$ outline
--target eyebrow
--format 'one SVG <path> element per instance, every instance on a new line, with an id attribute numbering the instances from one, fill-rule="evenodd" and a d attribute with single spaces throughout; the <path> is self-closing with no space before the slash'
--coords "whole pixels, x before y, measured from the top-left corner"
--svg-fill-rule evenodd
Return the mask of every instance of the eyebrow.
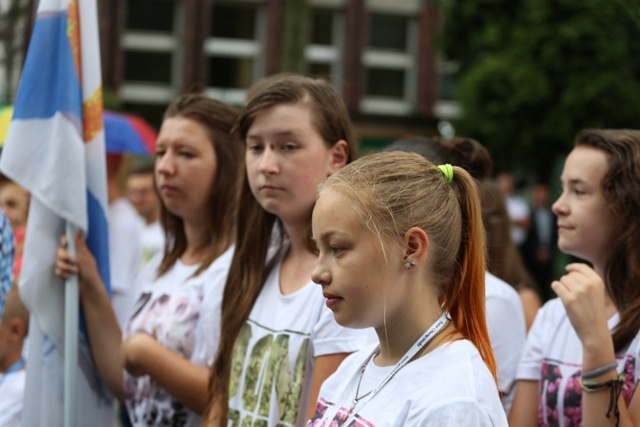
<path id="1" fill-rule="evenodd" d="M 335 235 L 342 236 L 347 236 L 347 234 L 346 233 L 336 229 L 330 229 L 320 234 L 320 235 L 318 240 L 325 240 Z M 312 236 L 311 239 L 315 241 L 317 240 Z"/>
<path id="2" fill-rule="evenodd" d="M 588 182 L 583 179 L 579 178 L 571 178 L 573 179 L 569 179 L 566 183 L 568 185 L 585 184 Z M 563 180 L 561 178 L 560 183 L 563 184 L 564 184 Z"/>
<path id="3" fill-rule="evenodd" d="M 293 137 L 297 137 L 298 136 L 298 132 L 294 130 L 286 130 L 282 131 L 277 131 L 270 134 L 269 135 L 273 138 Z M 261 140 L 265 138 L 261 135 L 257 134 L 248 134 L 246 138 L 246 140 Z"/>

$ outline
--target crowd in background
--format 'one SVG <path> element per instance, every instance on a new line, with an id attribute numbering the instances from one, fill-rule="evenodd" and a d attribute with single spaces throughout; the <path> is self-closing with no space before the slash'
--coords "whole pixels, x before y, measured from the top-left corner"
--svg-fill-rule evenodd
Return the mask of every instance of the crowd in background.
<path id="1" fill-rule="evenodd" d="M 562 189 L 557 195 L 550 179 L 517 182 L 514 171 L 494 171 L 489 151 L 475 139 L 416 136 L 399 139 L 378 152 L 359 159 L 345 103 L 327 82 L 294 75 L 280 75 L 256 84 L 242 110 L 201 95 L 182 95 L 168 107 L 160 128 L 154 157 L 107 156 L 112 298 L 107 295 L 82 236 L 76 236 L 77 256 L 71 256 L 63 237 L 56 255 L 56 274 L 63 279 L 77 274 L 92 350 L 100 376 L 117 400 L 121 425 L 435 425 L 505 426 L 636 425 L 640 411 L 634 392 L 640 374 L 635 369 L 640 349 L 635 242 L 640 174 L 640 131 L 586 130 L 579 132 L 560 179 Z M 1 261 L 11 260 L 9 270 L 1 266 L 4 307 L 0 332 L 0 426 L 20 425 L 21 385 L 24 381 L 28 314 L 19 299 L 17 285 L 28 217 L 29 193 L 5 177 L 0 180 Z"/>

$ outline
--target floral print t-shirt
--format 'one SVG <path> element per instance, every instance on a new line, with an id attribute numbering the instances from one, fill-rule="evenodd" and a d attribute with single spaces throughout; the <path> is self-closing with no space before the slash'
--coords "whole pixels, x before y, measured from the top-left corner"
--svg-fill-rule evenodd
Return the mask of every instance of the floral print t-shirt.
<path id="1" fill-rule="evenodd" d="M 232 249 L 229 249 L 200 274 L 192 277 L 200 265 L 186 265 L 179 261 L 168 271 L 158 278 L 156 273 L 160 260 L 160 255 L 154 258 L 140 276 L 141 286 L 138 291 L 139 298 L 134 306 L 126 329 L 125 338 L 138 333 L 147 333 L 165 347 L 179 354 L 193 363 L 202 366 L 210 366 L 218 348 L 220 333 L 220 310 L 225 281 L 232 256 Z M 136 426 L 200 426 L 203 418 L 188 409 L 161 387 L 149 376 L 135 377 L 127 374 L 125 378 L 125 399 L 131 422 Z"/>
<path id="2" fill-rule="evenodd" d="M 580 379 L 582 372 L 582 345 L 569 320 L 561 300 L 557 298 L 546 303 L 539 311 L 529 332 L 518 370 L 517 379 L 539 381 L 538 425 L 542 427 L 561 426 L 565 427 L 582 426 L 581 393 Z M 617 373 L 624 373 L 625 381 L 621 396 L 628 405 L 634 393 L 639 377 L 637 362 L 640 352 L 640 335 L 637 335 L 626 350 L 616 355 L 618 366 Z M 609 330 L 613 330 L 620 320 L 617 313 L 608 320 Z"/>

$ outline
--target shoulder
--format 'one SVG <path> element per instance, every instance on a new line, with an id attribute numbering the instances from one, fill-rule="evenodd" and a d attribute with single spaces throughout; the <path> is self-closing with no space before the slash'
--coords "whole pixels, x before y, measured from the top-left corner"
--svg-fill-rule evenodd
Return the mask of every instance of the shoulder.
<path id="1" fill-rule="evenodd" d="M 536 315 L 536 319 L 531 327 L 535 326 L 535 323 L 541 323 L 545 325 L 557 324 L 562 322 L 568 318 L 566 310 L 560 298 L 553 298 L 545 303 L 538 311 Z"/>
<path id="2" fill-rule="evenodd" d="M 201 274 L 202 275 L 206 276 L 210 274 L 217 274 L 221 271 L 227 271 L 231 264 L 235 251 L 235 245 L 232 245 L 228 248 L 211 263 Z"/>
<path id="3" fill-rule="evenodd" d="M 419 426 L 450 427 L 465 426 L 472 427 L 507 427 L 508 425 L 505 412 L 500 408 L 488 408 L 482 405 L 478 401 L 467 399 L 457 399 L 444 402 L 435 406 L 429 410 L 422 413 L 420 420 L 414 424 Z"/>
<path id="4" fill-rule="evenodd" d="M 506 417 L 499 397 L 498 386 L 474 345 L 467 340 L 459 340 L 441 346 L 425 356 L 417 360 L 413 367 L 403 374 L 405 391 L 413 389 L 413 400 L 416 407 L 416 413 L 421 421 L 418 425 L 447 426 L 461 425 L 470 426 L 506 426 Z M 403 393 L 401 388 L 394 393 Z M 427 383 L 424 378 L 430 378 Z M 411 383 L 408 389 L 407 382 Z"/>
<path id="5" fill-rule="evenodd" d="M 510 304 L 521 304 L 517 291 L 510 285 L 506 282 L 487 271 L 485 275 L 485 293 L 487 299 L 496 299 L 504 301 Z"/>

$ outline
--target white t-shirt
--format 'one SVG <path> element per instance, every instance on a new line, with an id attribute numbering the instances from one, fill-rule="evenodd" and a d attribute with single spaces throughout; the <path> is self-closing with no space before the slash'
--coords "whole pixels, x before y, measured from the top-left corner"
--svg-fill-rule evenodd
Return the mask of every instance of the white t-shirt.
<path id="1" fill-rule="evenodd" d="M 140 269 L 147 265 L 156 254 L 163 251 L 165 240 L 164 232 L 159 221 L 157 221 L 151 224 L 145 224 L 142 229 L 140 237 L 141 241 L 140 246 Z"/>
<path id="2" fill-rule="evenodd" d="M 110 203 L 108 211 L 109 229 L 110 282 L 112 293 L 112 305 L 121 329 L 123 329 L 132 306 L 135 301 L 133 287 L 139 265 L 140 243 L 140 235 L 143 225 L 142 220 L 128 200 L 121 198 Z"/>
<path id="3" fill-rule="evenodd" d="M 507 420 L 500 400 L 496 383 L 477 350 L 469 341 L 461 340 L 443 345 L 402 367 L 391 380 L 374 395 L 370 394 L 360 400 L 353 413 L 349 415 L 363 364 L 377 345 L 370 346 L 348 357 L 339 368 L 322 386 L 314 417 L 307 423 L 308 427 L 331 427 L 344 425 L 349 427 L 416 426 L 451 427 L 508 427 Z M 362 377 L 359 397 L 373 390 L 384 380 L 394 367 L 378 367 L 370 360 Z"/>
<path id="4" fill-rule="evenodd" d="M 488 330 L 491 344 L 497 364 L 500 389 L 504 394 L 502 399 L 505 410 L 508 414 L 511 405 L 517 368 L 526 338 L 526 327 L 522 303 L 515 289 L 497 277 L 487 272 L 485 276 L 486 316 Z"/>
<path id="5" fill-rule="evenodd" d="M 570 322 L 560 298 L 556 298 L 546 303 L 538 312 L 529 332 L 518 370 L 517 379 L 539 381 L 540 387 L 538 414 L 538 426 L 572 425 L 582 425 L 581 406 L 582 391 L 579 380 L 582 373 L 582 345 Z M 626 350 L 616 355 L 619 374 L 624 371 L 625 385 L 621 394 L 628 406 L 640 376 L 640 371 L 637 367 L 640 353 L 640 334 L 637 334 Z M 608 320 L 609 330 L 613 330 L 620 320 L 617 313 Z"/>
<path id="6" fill-rule="evenodd" d="M 280 263 L 278 263 L 268 278 L 239 337 L 234 353 L 229 395 L 229 426 L 261 425 L 268 426 L 300 426 L 305 424 L 315 357 L 339 353 L 351 353 L 376 339 L 372 329 L 363 330 L 343 328 L 336 323 L 332 312 L 326 306 L 320 287 L 311 281 L 301 289 L 290 295 L 282 295 L 280 289 Z"/>
<path id="7" fill-rule="evenodd" d="M 26 374 L 26 370 L 22 369 L 17 371 L 9 373 L 8 375 L 0 374 L 0 427 L 20 427 L 23 407 L 23 402 Z"/>
<path id="8" fill-rule="evenodd" d="M 210 265 L 208 269 L 201 273 L 196 277 L 191 277 L 199 265 L 186 265 L 179 261 L 161 277 L 155 279 L 155 274 L 161 253 L 151 261 L 139 278 L 144 282 L 140 288 L 139 298 L 133 309 L 126 331 L 125 338 L 139 332 L 147 333 L 165 347 L 177 353 L 197 365 L 210 367 L 217 351 L 220 337 L 220 326 L 221 306 L 225 282 L 234 249 L 230 248 Z M 137 426 L 159 425 L 184 426 L 201 426 L 202 418 L 188 409 L 162 388 L 149 376 L 135 377 L 125 374 L 125 394 L 126 404 L 132 423 Z"/>

